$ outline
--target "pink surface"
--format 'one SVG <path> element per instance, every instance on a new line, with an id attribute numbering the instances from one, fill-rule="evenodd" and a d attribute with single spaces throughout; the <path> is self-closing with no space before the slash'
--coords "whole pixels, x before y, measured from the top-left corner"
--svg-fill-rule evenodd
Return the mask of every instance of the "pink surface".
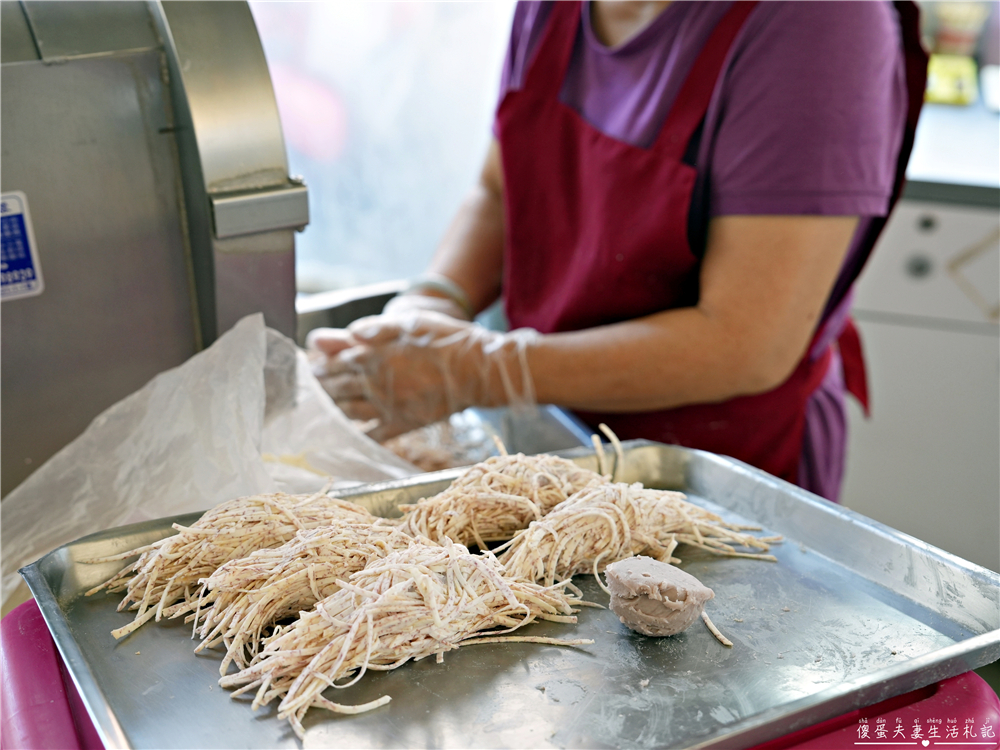
<path id="1" fill-rule="evenodd" d="M 103 746 L 71 680 L 66 673 L 60 656 L 35 601 L 31 600 L 10 611 L 0 622 L 0 749 L 9 750 L 103 750 Z"/>
<path id="2" fill-rule="evenodd" d="M 1000 699 L 985 680 L 973 671 L 841 716 L 757 746 L 751 750 L 839 750 L 905 746 L 913 748 L 959 747 L 965 750 L 996 750 L 1000 745 Z"/>
<path id="3" fill-rule="evenodd" d="M 985 681 L 972 671 L 942 682 L 830 720 L 757 746 L 752 750 L 845 750 L 850 748 L 962 746 L 964 750 L 995 750 L 1000 747 L 1000 699 Z M 64 666 L 34 599 L 12 610 L 0 623 L 0 749 L 5 750 L 104 750 L 101 741 Z"/>

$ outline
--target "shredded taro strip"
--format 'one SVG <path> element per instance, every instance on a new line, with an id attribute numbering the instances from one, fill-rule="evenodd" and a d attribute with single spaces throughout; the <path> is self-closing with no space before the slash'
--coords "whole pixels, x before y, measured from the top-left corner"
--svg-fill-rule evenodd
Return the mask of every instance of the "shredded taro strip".
<path id="1" fill-rule="evenodd" d="M 769 539 L 761 539 L 740 532 L 756 529 L 726 523 L 718 516 L 688 502 L 683 493 L 646 489 L 639 484 L 607 483 L 590 485 L 557 506 L 542 519 L 532 522 L 527 529 L 496 550 L 509 575 L 550 585 L 557 580 L 567 579 L 579 573 L 592 572 L 606 590 L 596 573 L 615 561 L 641 554 L 666 562 L 680 562 L 671 555 L 679 543 L 686 543 L 720 555 L 746 557 L 774 561 L 774 557 L 767 554 Z M 737 548 L 755 550 L 759 552 L 741 551 Z"/>
<path id="2" fill-rule="evenodd" d="M 267 629 L 281 620 L 307 610 L 339 589 L 338 581 L 364 568 L 369 562 L 409 546 L 414 540 L 393 527 L 376 525 L 370 521 L 337 520 L 327 526 L 298 532 L 293 539 L 278 547 L 256 551 L 247 557 L 225 563 L 204 581 L 202 603 L 195 615 L 195 631 L 202 640 L 195 652 L 224 643 L 227 653 L 220 667 L 220 674 L 226 674 L 230 661 L 244 669 L 256 654 Z"/>
<path id="3" fill-rule="evenodd" d="M 328 687 L 343 688 L 353 685 L 368 670 L 393 670 L 408 661 L 445 653 L 482 634 L 487 642 L 522 639 L 504 635 L 536 620 L 576 623 L 574 605 L 581 604 L 579 592 L 567 581 L 547 587 L 507 576 L 493 554 L 472 554 L 463 546 L 446 541 L 439 546 L 424 540 L 370 563 L 341 583 L 341 589 L 306 612 L 292 625 L 269 638 L 253 663 L 242 671 L 222 677 L 220 686 L 237 689 L 236 694 L 256 689 L 254 708 L 281 697 L 277 716 L 288 720 L 299 737 L 303 737 L 302 717 L 314 706 L 340 713 L 355 713 L 375 708 L 391 700 L 389 695 L 360 706 L 341 705 L 321 696 Z M 565 641 L 535 637 L 525 640 L 560 645 L 580 645 L 593 642 L 588 640 Z"/>
<path id="4" fill-rule="evenodd" d="M 505 541 L 575 493 L 592 483 L 605 481 L 599 474 L 580 467 L 567 459 L 544 454 L 535 456 L 505 455 L 493 457 L 472 467 L 459 477 L 443 492 L 414 504 L 399 506 L 404 515 L 400 529 L 414 537 L 421 536 L 437 542 L 446 539 L 469 546 L 474 544 L 485 550 L 488 542 Z"/>
<path id="5" fill-rule="evenodd" d="M 338 519 L 375 520 L 365 508 L 319 493 L 309 495 L 291 495 L 280 493 L 244 497 L 225 502 L 208 511 L 191 527 L 174 526 L 178 533 L 147 546 L 111 557 L 85 561 L 95 564 L 139 555 L 137 561 L 127 566 L 109 580 L 86 593 L 91 595 L 103 590 L 114 592 L 127 591 L 117 610 L 138 610 L 132 623 L 111 632 L 117 638 L 122 638 L 152 619 L 175 618 L 196 610 L 199 602 L 200 579 L 209 577 L 226 562 L 246 556 L 257 550 L 279 546 L 288 541 L 300 530 L 325 526 Z"/>

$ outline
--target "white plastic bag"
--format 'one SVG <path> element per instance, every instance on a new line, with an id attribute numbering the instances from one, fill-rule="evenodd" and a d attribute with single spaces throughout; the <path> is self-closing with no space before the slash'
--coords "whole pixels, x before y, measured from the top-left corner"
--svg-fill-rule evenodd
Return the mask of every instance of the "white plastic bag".
<path id="1" fill-rule="evenodd" d="M 101 413 L 75 441 L 59 451 L 2 501 L 2 594 L 5 601 L 20 583 L 17 570 L 59 546 L 91 533 L 133 522 L 203 510 L 238 496 L 273 491 L 310 492 L 330 482 L 365 482 L 410 476 L 418 470 L 361 433 L 335 406 L 312 375 L 304 355 L 291 340 L 265 326 L 261 314 L 246 317 L 208 348 L 177 367 L 158 375 L 143 388 Z"/>

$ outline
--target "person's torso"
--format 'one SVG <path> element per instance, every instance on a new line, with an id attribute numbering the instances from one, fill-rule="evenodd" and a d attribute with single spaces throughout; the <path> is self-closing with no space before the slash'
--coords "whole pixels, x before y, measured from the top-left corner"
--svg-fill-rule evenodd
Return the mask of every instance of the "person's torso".
<path id="1" fill-rule="evenodd" d="M 891 6 L 881 3 L 764 3 L 750 15 L 736 40 L 704 119 L 688 145 L 683 161 L 695 168 L 695 182 L 684 229 L 697 265 L 703 250 L 710 217 L 735 213 L 859 215 L 860 225 L 835 291 L 836 303 L 847 292 L 871 217 L 885 215 L 892 186 L 906 99 L 898 26 Z M 614 48 L 603 46 L 590 24 L 590 2 L 585 3 L 558 99 L 597 131 L 629 145 L 648 150 L 653 145 L 699 52 L 732 2 L 673 2 L 640 33 Z M 555 3 L 529 2 L 517 6 L 500 93 L 521 90 Z M 599 261 L 606 288 L 615 280 L 682 292 L 676 303 L 690 304 L 697 299 L 686 280 L 655 281 L 648 264 L 634 275 L 621 275 L 619 252 Z M 887 83 L 870 87 L 881 94 L 875 103 L 856 93 L 865 87 L 848 85 L 853 80 L 869 80 L 876 73 Z M 585 322 L 619 320 L 637 309 L 633 306 Z M 842 112 L 841 123 L 814 117 L 820 111 Z M 664 270 L 690 275 L 693 269 L 683 264 Z M 853 46 L 864 52 L 853 57 L 845 51 Z M 822 90 L 828 100 L 809 100 Z M 655 185 L 647 192 L 655 200 Z"/>

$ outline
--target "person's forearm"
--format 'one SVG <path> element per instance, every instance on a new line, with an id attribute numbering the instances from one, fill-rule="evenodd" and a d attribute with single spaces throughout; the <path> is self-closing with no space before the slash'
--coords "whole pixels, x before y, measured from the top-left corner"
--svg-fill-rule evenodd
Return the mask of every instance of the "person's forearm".
<path id="1" fill-rule="evenodd" d="M 702 267 L 698 306 L 665 311 L 627 322 L 580 331 L 547 335 L 529 349 L 528 362 L 539 401 L 595 411 L 645 411 L 696 403 L 715 402 L 774 389 L 789 376 L 806 351 L 857 225 L 856 217 L 778 216 L 729 217 L 714 218 L 709 227 L 708 247 Z"/>
<path id="2" fill-rule="evenodd" d="M 463 202 L 440 244 L 428 268 L 429 272 L 444 275 L 459 285 L 467 296 L 474 312 L 479 313 L 487 307 L 499 296 L 501 287 L 504 238 L 503 201 L 482 186 L 476 186 Z"/>
<path id="3" fill-rule="evenodd" d="M 528 361 L 538 401 L 586 410 L 617 412 L 647 411 L 690 404 L 720 401 L 740 395 L 762 392 L 776 386 L 784 379 L 781 370 L 764 362 L 762 354 L 695 308 L 683 308 L 617 324 L 574 332 L 551 334 L 541 338 L 529 351 Z"/>

